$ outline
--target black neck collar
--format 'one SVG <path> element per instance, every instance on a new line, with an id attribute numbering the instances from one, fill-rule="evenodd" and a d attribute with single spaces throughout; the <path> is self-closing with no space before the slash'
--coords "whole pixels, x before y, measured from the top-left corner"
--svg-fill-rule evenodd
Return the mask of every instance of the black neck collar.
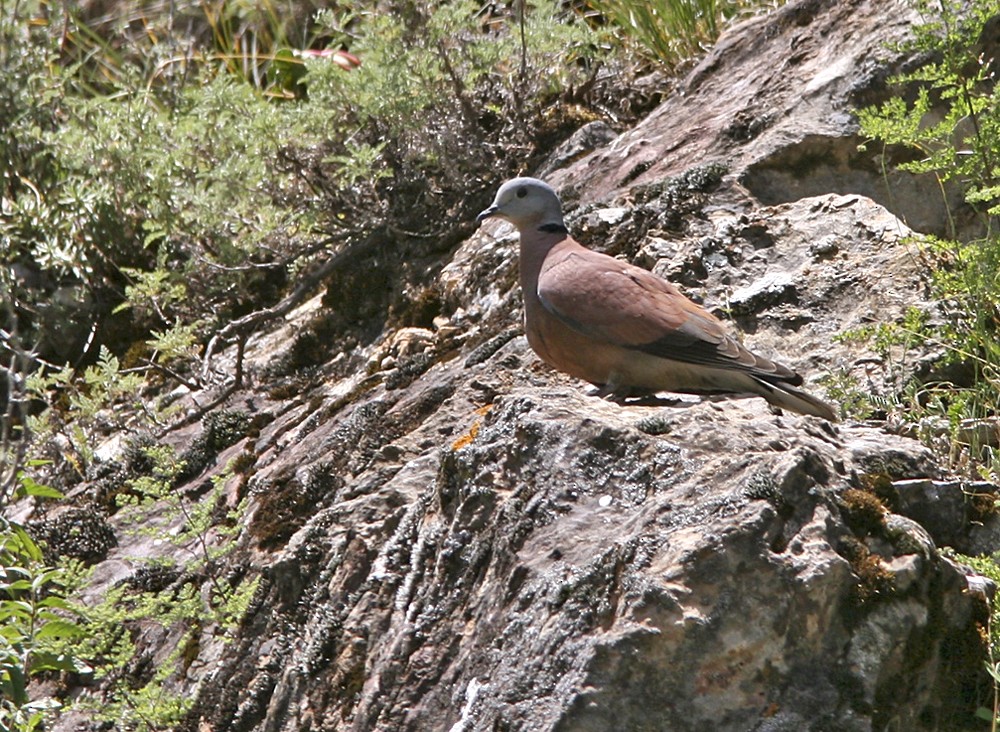
<path id="1" fill-rule="evenodd" d="M 553 223 L 548 223 L 538 227 L 538 230 L 545 233 L 555 233 L 568 234 L 568 229 L 563 224 Z"/>

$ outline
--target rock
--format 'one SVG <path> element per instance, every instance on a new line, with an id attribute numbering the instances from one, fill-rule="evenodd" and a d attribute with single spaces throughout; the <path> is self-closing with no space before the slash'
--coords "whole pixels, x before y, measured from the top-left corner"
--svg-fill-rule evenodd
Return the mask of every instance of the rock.
<path id="1" fill-rule="evenodd" d="M 600 209 L 594 212 L 597 217 L 604 223 L 614 226 L 623 220 L 627 213 L 627 209 L 620 207 L 614 207 L 612 208 L 608 208 Z"/>
<path id="2" fill-rule="evenodd" d="M 796 290 L 794 278 L 788 273 L 770 273 L 753 283 L 737 290 L 730 296 L 730 306 L 736 313 L 746 313 L 755 312 L 789 299 L 794 300 L 796 296 Z"/>
<path id="3" fill-rule="evenodd" d="M 671 428 L 660 438 L 635 429 L 650 413 L 583 396 L 574 388 L 520 387 L 498 400 L 463 447 L 443 447 L 385 469 L 371 462 L 339 493 L 351 500 L 327 503 L 301 528 L 272 566 L 271 617 L 262 616 L 230 665 L 221 666 L 202 691 L 199 713 L 220 729 L 276 723 L 274 729 L 299 729 L 321 708 L 325 718 L 343 719 L 343 729 L 692 729 L 740 730 L 797 724 L 804 730 L 881 728 L 891 719 L 948 718 L 964 713 L 921 638 L 952 647 L 973 648 L 984 604 L 962 593 L 966 583 L 947 560 L 899 540 L 884 565 L 894 589 L 882 595 L 858 594 L 865 577 L 839 548 L 850 535 L 834 497 L 873 462 L 895 465 L 908 440 L 857 427 L 835 432 L 805 430 L 808 420 L 769 416 L 752 403 L 693 403 L 660 415 Z M 428 419 L 395 441 L 402 452 L 469 411 L 458 389 Z M 248 717 L 235 716 L 248 687 L 272 699 Z M 256 658 L 263 646 L 288 649 L 255 671 L 237 658 Z M 928 682 L 901 692 L 897 679 L 901 673 L 925 676 Z M 296 463 L 303 444 L 280 458 Z M 354 693 L 330 696 L 326 689 L 355 689 Z M 446 380 L 466 373 L 458 363 Z"/>
<path id="4" fill-rule="evenodd" d="M 540 167 L 537 175 L 544 178 L 550 176 L 553 172 L 569 165 L 593 151 L 609 144 L 617 137 L 617 133 L 604 121 L 598 120 L 584 125 L 554 150 Z"/>
<path id="5" fill-rule="evenodd" d="M 918 522 L 932 535 L 937 543 L 942 546 L 962 546 L 961 538 L 968 530 L 968 522 L 967 497 L 963 491 L 961 483 L 957 481 L 937 481 L 925 478 L 897 481 L 892 484 L 899 496 L 900 513 Z"/>
<path id="6" fill-rule="evenodd" d="M 854 111 L 858 106 L 879 103 L 890 95 L 886 80 L 910 60 L 891 51 L 890 44 L 904 39 L 916 17 L 907 3 L 881 7 L 866 0 L 835 3 L 827 1 L 791 3 L 771 13 L 751 19 L 721 37 L 709 54 L 687 75 L 676 93 L 634 128 L 565 170 L 569 181 L 588 176 L 592 180 L 582 191 L 584 201 L 600 200 L 625 187 L 660 180 L 709 161 L 726 161 L 734 178 L 761 204 L 770 206 L 832 193 L 861 195 L 882 204 L 916 231 L 951 236 L 950 221 L 963 233 L 978 231 L 980 225 L 957 187 L 947 187 L 945 197 L 933 175 L 915 175 L 883 167 L 880 150 L 864 149 Z M 772 49 L 783 48 L 778 58 Z"/>
<path id="7" fill-rule="evenodd" d="M 971 555 L 992 554 L 1000 544 L 1000 488 L 991 483 L 980 481 L 913 479 L 893 482 L 893 486 L 898 495 L 899 511 L 920 524 L 933 538 L 937 545 L 951 547 L 962 553 Z"/>

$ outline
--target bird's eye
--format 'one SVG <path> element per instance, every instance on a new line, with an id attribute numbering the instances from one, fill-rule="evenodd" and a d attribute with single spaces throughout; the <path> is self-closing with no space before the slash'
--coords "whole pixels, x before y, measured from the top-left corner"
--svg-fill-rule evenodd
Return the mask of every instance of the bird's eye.
<path id="1" fill-rule="evenodd" d="M 527 194 L 527 190 L 525 187 L 521 187 L 517 189 L 516 194 L 517 198 L 522 198 L 526 196 Z"/>

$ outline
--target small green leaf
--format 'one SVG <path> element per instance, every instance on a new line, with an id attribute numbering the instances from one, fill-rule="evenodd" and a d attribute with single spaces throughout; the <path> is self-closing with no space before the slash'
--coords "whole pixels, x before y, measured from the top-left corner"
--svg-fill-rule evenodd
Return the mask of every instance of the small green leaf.
<path id="1" fill-rule="evenodd" d="M 73 638 L 83 636 L 84 630 L 78 625 L 70 621 L 61 619 L 59 620 L 50 620 L 43 625 L 37 632 L 35 636 L 36 640 L 42 640 L 52 638 Z"/>
<path id="2" fill-rule="evenodd" d="M 0 607 L 0 622 L 4 623 L 0 628 L 0 637 L 7 641 L 9 645 L 14 646 L 21 643 L 24 639 L 24 627 L 16 621 L 26 625 L 30 622 L 30 614 L 25 615 L 14 610 L 6 612 Z"/>
<path id="3" fill-rule="evenodd" d="M 0 589 L 4 589 L 10 593 L 21 593 L 32 589 L 32 582 L 26 579 L 22 579 L 0 585 Z M 21 569 L 19 568 L 10 568 L 13 569 Z"/>
<path id="4" fill-rule="evenodd" d="M 29 476 L 22 474 L 19 477 L 21 482 L 16 491 L 17 497 L 34 497 L 60 499 L 65 497 L 63 493 L 49 486 L 41 484 L 37 482 Z"/>
<path id="5" fill-rule="evenodd" d="M 287 91 L 294 92 L 296 87 L 301 81 L 305 75 L 306 71 L 303 61 L 297 58 L 290 49 L 285 48 L 277 51 L 268 71 L 269 81 L 273 84 Z"/>
<path id="6" fill-rule="evenodd" d="M 10 528 L 13 533 L 16 537 L 19 543 L 19 548 L 24 555 L 28 558 L 37 562 L 43 561 L 43 555 L 42 551 L 34 541 L 20 525 L 12 524 Z"/>
<path id="7" fill-rule="evenodd" d="M 38 603 L 38 607 L 52 608 L 59 609 L 79 614 L 79 610 L 71 603 L 62 597 L 52 595 L 45 598 Z"/>
<path id="8" fill-rule="evenodd" d="M 47 670 L 75 672 L 76 673 L 92 673 L 93 669 L 90 665 L 79 659 L 65 654 L 56 654 L 49 652 L 39 652 L 33 656 L 32 667 L 32 672 Z"/>
<path id="9" fill-rule="evenodd" d="M 32 617 L 34 609 L 31 603 L 21 600 L 8 600 L 0 603 L 0 612 L 8 611 L 12 615 Z"/>

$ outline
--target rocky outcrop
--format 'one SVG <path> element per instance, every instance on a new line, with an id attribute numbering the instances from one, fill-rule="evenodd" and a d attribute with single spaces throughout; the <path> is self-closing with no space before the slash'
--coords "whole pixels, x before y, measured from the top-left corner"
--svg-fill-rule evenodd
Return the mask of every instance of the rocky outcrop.
<path id="1" fill-rule="evenodd" d="M 651 415 L 639 408 L 624 409 L 582 395 L 572 386 L 514 387 L 479 417 L 464 390 L 446 386 L 467 369 L 442 367 L 420 390 L 432 402 L 449 393 L 432 417 L 388 450 L 372 445 L 368 464 L 323 502 L 269 567 L 266 607 L 244 627 L 239 650 L 202 691 L 203 713 L 225 729 L 853 730 L 930 727 L 931 721 L 963 719 L 974 701 L 986 597 L 969 592 L 964 572 L 941 556 L 920 525 L 871 509 L 869 486 L 886 478 L 903 480 L 936 473 L 930 454 L 916 443 L 861 427 L 831 429 L 803 418 L 775 417 L 754 404 L 699 404 Z M 405 398 L 379 398 L 355 409 L 388 429 L 416 406 Z M 493 357 L 512 366 L 534 360 L 516 338 Z M 333 420 L 310 437 L 328 445 L 339 428 Z"/>
<path id="2" fill-rule="evenodd" d="M 278 330 L 250 338 L 246 351 L 249 386 L 229 400 L 253 416 L 254 427 L 182 490 L 191 491 L 234 455 L 248 455 L 247 485 L 231 488 L 230 505 L 247 496 L 250 508 L 228 571 L 264 577 L 252 605 L 233 638 L 206 626 L 177 689 L 196 698 L 185 729 L 232 731 L 353 730 L 765 731 L 964 730 L 990 694 L 982 663 L 990 587 L 939 550 L 994 520 L 962 509 L 956 490 L 922 445 L 874 424 L 825 424 L 810 418 L 772 414 L 762 400 L 681 400 L 671 408 L 620 407 L 587 395 L 585 386 L 549 370 L 530 352 L 521 333 L 513 234 L 500 227 L 481 231 L 451 254 L 438 283 L 442 310 L 434 326 L 389 332 L 361 353 L 369 370 L 342 378 L 331 364 L 301 381 L 271 383 L 267 376 L 299 333 L 323 317 L 321 295 L 291 315 Z M 665 104 L 639 126 L 610 141 L 603 132 L 572 143 L 600 147 L 585 157 L 557 150 L 547 167 L 569 201 L 568 224 L 581 241 L 652 268 L 740 325 L 750 346 L 800 369 L 818 394 L 845 375 L 881 382 L 878 357 L 834 337 L 869 322 L 901 318 L 908 307 L 924 307 L 920 271 L 904 242 L 909 224 L 934 229 L 932 210 L 891 212 L 877 202 L 877 169 L 858 152 L 851 105 L 883 95 L 886 75 L 903 62 L 882 45 L 905 32 L 907 18 L 897 3 L 799 1 L 731 31 Z M 125 558 L 157 551 L 121 536 L 94 577 L 107 584 L 129 576 Z M 994 550 L 993 530 L 981 529 L 969 547 Z M 196 429 L 171 435 L 182 448 L 195 440 Z"/>
<path id="3" fill-rule="evenodd" d="M 676 94 L 635 127 L 569 171 L 571 180 L 588 174 L 595 179 L 579 188 L 583 200 L 600 200 L 615 191 L 677 175 L 698 163 L 725 162 L 756 201 L 768 206 L 831 193 L 863 195 L 891 209 L 905 223 L 920 232 L 947 235 L 950 216 L 958 229 L 977 226 L 959 191 L 949 189 L 946 200 L 936 179 L 892 170 L 891 162 L 910 159 L 911 151 L 889 149 L 873 144 L 865 146 L 853 113 L 859 106 L 877 103 L 889 96 L 888 79 L 911 65 L 915 60 L 890 50 L 889 43 L 901 40 L 918 17 L 907 4 L 793 2 L 765 17 L 753 19 L 723 36 L 708 56 L 687 76 Z"/>

